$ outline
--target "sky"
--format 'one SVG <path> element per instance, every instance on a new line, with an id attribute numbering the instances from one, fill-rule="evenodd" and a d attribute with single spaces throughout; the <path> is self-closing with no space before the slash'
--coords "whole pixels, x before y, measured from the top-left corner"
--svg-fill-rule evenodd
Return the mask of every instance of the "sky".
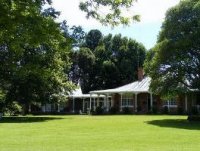
<path id="1" fill-rule="evenodd" d="M 131 13 L 139 14 L 141 18 L 141 22 L 135 22 L 126 27 L 120 26 L 113 29 L 110 27 L 103 26 L 97 21 L 93 19 L 86 19 L 85 14 L 85 13 L 79 10 L 79 4 L 80 0 L 53 0 L 53 6 L 56 10 L 61 12 L 61 14 L 59 18 L 59 20 L 67 20 L 68 24 L 68 25 L 72 26 L 74 25 L 79 26 L 79 25 L 83 27 L 84 31 L 87 32 L 91 30 L 92 29 L 97 29 L 101 31 L 104 35 L 111 33 L 114 35 L 117 34 L 121 34 L 122 36 L 126 36 L 135 40 L 141 43 L 148 49 L 152 48 L 156 43 L 158 34 L 161 29 L 162 22 L 164 21 L 166 11 L 171 7 L 175 6 L 176 5 L 181 1 L 179 0 L 138 0 L 138 2 L 134 3 L 134 6 L 128 11 Z"/>

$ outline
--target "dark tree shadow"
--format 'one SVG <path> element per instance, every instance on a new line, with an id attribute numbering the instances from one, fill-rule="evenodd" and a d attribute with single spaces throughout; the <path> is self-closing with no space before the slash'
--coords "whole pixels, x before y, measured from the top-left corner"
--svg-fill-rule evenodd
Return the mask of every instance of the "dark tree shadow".
<path id="1" fill-rule="evenodd" d="M 0 123 L 30 123 L 39 122 L 43 122 L 53 120 L 59 120 L 64 118 L 58 117 L 50 117 L 40 116 L 42 117 L 38 116 L 28 116 L 20 117 L 22 116 L 18 117 L 13 116 L 11 117 L 2 117 L 4 118 L 0 119 Z"/>
<path id="2" fill-rule="evenodd" d="M 180 129 L 195 130 L 200 130 L 200 122 L 198 121 L 192 121 L 192 122 L 185 119 L 165 119 L 163 120 L 156 120 L 145 122 L 148 124 L 149 124 L 161 127 L 175 128 Z"/>

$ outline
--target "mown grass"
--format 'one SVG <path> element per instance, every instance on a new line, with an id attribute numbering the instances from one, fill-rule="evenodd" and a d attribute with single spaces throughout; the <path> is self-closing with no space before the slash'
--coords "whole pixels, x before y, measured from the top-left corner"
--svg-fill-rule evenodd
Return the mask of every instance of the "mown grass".
<path id="1" fill-rule="evenodd" d="M 4 117 L 0 122 L 0 151 L 199 151 L 200 147 L 200 122 L 189 122 L 186 120 L 187 116 L 153 116 L 131 115 L 129 116 L 57 116 L 11 117 Z"/>

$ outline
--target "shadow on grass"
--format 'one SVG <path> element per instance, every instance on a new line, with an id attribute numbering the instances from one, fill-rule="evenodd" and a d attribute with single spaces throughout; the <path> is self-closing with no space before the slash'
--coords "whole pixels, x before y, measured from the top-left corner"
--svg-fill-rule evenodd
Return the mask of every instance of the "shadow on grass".
<path id="1" fill-rule="evenodd" d="M 162 120 L 156 120 L 145 122 L 148 124 L 149 124 L 161 127 L 172 128 L 182 129 L 193 130 L 200 130 L 200 122 L 191 121 L 193 122 L 183 119 L 164 119 Z"/>
<path id="2" fill-rule="evenodd" d="M 17 116 L 15 117 L 2 117 L 4 118 L 0 119 L 0 123 L 30 123 L 39 122 L 43 122 L 53 120 L 59 120 L 64 118 L 58 117 L 50 117 L 40 116 L 42 117 L 38 116 L 29 116 L 31 117 L 27 116 L 21 117 L 22 116 L 18 117 Z"/>

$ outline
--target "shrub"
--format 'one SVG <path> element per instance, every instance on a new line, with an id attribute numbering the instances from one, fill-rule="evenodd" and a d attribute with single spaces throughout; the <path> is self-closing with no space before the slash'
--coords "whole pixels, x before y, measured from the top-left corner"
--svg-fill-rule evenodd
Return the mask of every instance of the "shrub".
<path id="1" fill-rule="evenodd" d="M 40 112 L 41 112 L 41 107 L 40 106 L 36 104 L 32 104 L 31 107 L 31 113 Z"/>
<path id="2" fill-rule="evenodd" d="M 88 113 L 89 114 L 94 115 L 95 113 L 94 109 L 93 108 L 89 110 Z"/>
<path id="3" fill-rule="evenodd" d="M 168 107 L 166 105 L 164 108 L 163 106 L 162 113 L 164 114 L 168 114 L 169 112 Z"/>
<path id="4" fill-rule="evenodd" d="M 63 112 L 70 112 L 70 107 L 66 106 L 65 108 L 64 106 Z"/>
<path id="5" fill-rule="evenodd" d="M 123 109 L 123 113 L 126 114 L 131 114 L 131 109 L 128 107 L 124 107 Z"/>
<path id="6" fill-rule="evenodd" d="M 118 110 L 119 111 L 117 107 L 111 107 L 109 111 L 110 114 L 117 114 Z"/>
<path id="7" fill-rule="evenodd" d="M 5 106 L 5 93 L 3 93 L 3 92 L 0 88 L 0 113 L 3 113 Z"/>
<path id="8" fill-rule="evenodd" d="M 0 101 L 0 113 L 3 113 L 4 111 L 4 103 Z"/>
<path id="9" fill-rule="evenodd" d="M 17 103 L 18 102 L 13 102 L 12 104 L 8 105 L 6 109 L 5 108 L 6 113 L 7 113 L 12 116 L 14 116 L 18 115 L 22 113 L 22 106 Z"/>
<path id="10" fill-rule="evenodd" d="M 102 115 L 104 111 L 102 107 L 96 107 L 95 114 L 98 115 Z"/>
<path id="11" fill-rule="evenodd" d="M 152 112 L 153 114 L 157 114 L 158 112 L 158 108 L 155 106 L 152 107 Z"/>
<path id="12" fill-rule="evenodd" d="M 191 109 L 190 114 L 193 115 L 197 115 L 198 113 L 198 108 L 195 106 L 194 105 Z"/>
<path id="13" fill-rule="evenodd" d="M 140 106 L 137 107 L 137 112 L 138 112 L 142 111 L 142 107 Z"/>
<path id="14" fill-rule="evenodd" d="M 180 116 L 181 115 L 184 113 L 184 109 L 182 107 L 178 107 L 177 112 Z"/>
<path id="15" fill-rule="evenodd" d="M 0 121 L 2 119 L 3 115 L 4 114 L 0 112 Z"/>

